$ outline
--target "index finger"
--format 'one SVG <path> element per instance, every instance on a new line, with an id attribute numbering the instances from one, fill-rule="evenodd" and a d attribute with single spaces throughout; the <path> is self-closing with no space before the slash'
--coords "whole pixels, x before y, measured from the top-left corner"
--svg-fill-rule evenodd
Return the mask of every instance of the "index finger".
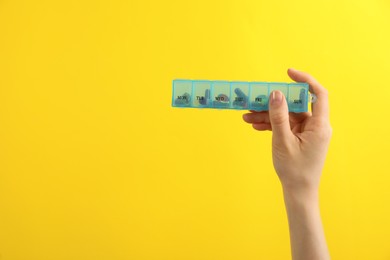
<path id="1" fill-rule="evenodd" d="M 293 69 L 289 68 L 291 69 L 288 69 L 288 74 L 292 80 L 296 81 L 297 82 L 304 82 L 309 84 L 310 92 L 315 94 L 317 96 L 317 100 L 313 103 L 312 104 L 312 112 L 313 116 L 318 116 L 322 117 L 329 118 L 328 91 L 313 77 L 310 74 Z"/>

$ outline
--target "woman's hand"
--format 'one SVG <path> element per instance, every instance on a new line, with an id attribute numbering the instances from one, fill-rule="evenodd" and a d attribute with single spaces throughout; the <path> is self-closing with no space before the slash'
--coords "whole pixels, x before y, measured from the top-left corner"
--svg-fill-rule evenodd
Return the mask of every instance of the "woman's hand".
<path id="1" fill-rule="evenodd" d="M 259 112 L 254 111 L 243 115 L 244 120 L 248 123 L 252 124 L 255 129 L 260 131 L 267 130 L 273 130 L 272 141 L 273 164 L 282 184 L 283 188 L 291 192 L 296 192 L 301 193 L 307 191 L 318 189 L 320 178 L 326 155 L 332 131 L 329 121 L 328 94 L 326 89 L 321 86 L 313 77 L 306 73 L 292 69 L 288 69 L 288 74 L 290 78 L 298 82 L 307 82 L 310 86 L 310 92 L 315 94 L 317 98 L 316 102 L 312 104 L 312 113 L 289 113 L 286 100 L 280 91 L 273 91 L 270 96 L 269 111 Z"/>

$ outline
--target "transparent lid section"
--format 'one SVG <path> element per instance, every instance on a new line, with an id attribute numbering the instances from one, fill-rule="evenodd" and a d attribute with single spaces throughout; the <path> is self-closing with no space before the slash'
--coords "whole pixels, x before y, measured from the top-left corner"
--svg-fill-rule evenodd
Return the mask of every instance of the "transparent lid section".
<path id="1" fill-rule="evenodd" d="M 193 106 L 198 108 L 202 108 L 210 106 L 211 90 L 211 82 L 204 81 L 200 81 L 198 82 L 194 82 L 193 85 L 193 93 L 194 97 L 192 102 Z"/>
<path id="2" fill-rule="evenodd" d="M 249 105 L 249 83 L 246 83 L 238 82 L 236 83 L 231 83 L 232 101 L 232 108 L 237 109 L 248 109 Z"/>
<path id="3" fill-rule="evenodd" d="M 212 87 L 212 107 L 217 108 L 231 108 L 231 94 L 230 83 L 228 82 L 213 82 Z"/>
<path id="4" fill-rule="evenodd" d="M 191 107 L 192 91 L 192 87 L 193 83 L 192 81 L 182 80 L 178 80 L 173 82 L 173 91 L 172 102 L 172 106 L 181 107 Z"/>

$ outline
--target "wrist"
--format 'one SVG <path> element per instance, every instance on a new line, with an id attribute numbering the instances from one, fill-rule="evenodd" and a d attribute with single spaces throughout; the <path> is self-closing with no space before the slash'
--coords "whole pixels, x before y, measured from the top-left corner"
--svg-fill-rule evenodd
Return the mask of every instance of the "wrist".
<path id="1" fill-rule="evenodd" d="M 302 187 L 298 188 L 294 187 L 287 187 L 283 186 L 283 191 L 284 199 L 286 204 L 302 205 L 315 206 L 313 205 L 318 205 L 319 196 L 318 191 L 318 187 Z"/>

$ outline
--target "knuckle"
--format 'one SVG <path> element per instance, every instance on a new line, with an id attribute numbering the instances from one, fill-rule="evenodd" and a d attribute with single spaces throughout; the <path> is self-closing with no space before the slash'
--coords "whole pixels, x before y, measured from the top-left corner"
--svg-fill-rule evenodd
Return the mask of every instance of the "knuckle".
<path id="1" fill-rule="evenodd" d="M 331 126 L 329 125 L 322 127 L 320 133 L 319 131 L 319 136 L 320 140 L 325 141 L 329 141 L 332 135 L 333 130 Z"/>
<path id="2" fill-rule="evenodd" d="M 286 121 L 286 115 L 283 113 L 276 113 L 272 115 L 272 124 L 275 125 L 280 125 L 285 123 Z"/>
<path id="3" fill-rule="evenodd" d="M 327 119 L 322 117 L 320 117 L 322 118 L 318 117 L 314 124 L 315 124 L 315 127 L 319 129 L 324 129 L 328 127 L 329 123 Z"/>

